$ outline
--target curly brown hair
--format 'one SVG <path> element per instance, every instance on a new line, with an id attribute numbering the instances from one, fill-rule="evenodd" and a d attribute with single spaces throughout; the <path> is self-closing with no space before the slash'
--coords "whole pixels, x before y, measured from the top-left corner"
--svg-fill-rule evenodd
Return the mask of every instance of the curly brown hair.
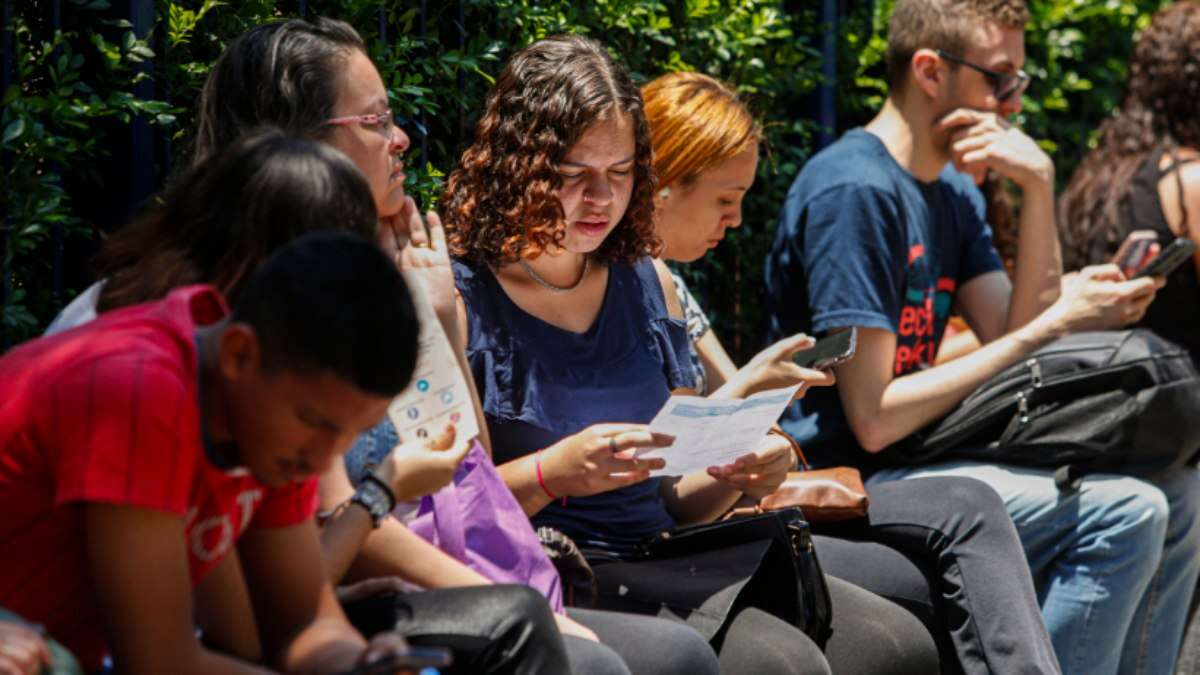
<path id="1" fill-rule="evenodd" d="M 1118 234 L 1118 207 L 1128 192 L 1132 177 L 1150 153 L 1160 147 L 1200 149 L 1200 117 L 1196 113 L 1196 103 L 1200 98 L 1200 1 L 1182 0 L 1158 11 L 1135 45 L 1130 65 L 1128 92 L 1119 109 L 1100 126 L 1096 148 L 1088 153 L 1072 177 L 1059 203 L 1065 262 L 1070 267 L 1080 267 L 1089 263 L 1089 250 L 1101 240 L 1115 245 Z"/>
<path id="2" fill-rule="evenodd" d="M 563 184 L 557 167 L 591 124 L 615 112 L 628 115 L 633 124 L 635 139 L 634 191 L 624 216 L 598 249 L 589 255 L 600 263 L 630 263 L 642 255 L 658 253 L 662 244 L 654 233 L 652 197 L 656 181 L 653 171 L 650 134 L 640 93 L 627 71 L 613 60 L 599 42 L 579 36 L 555 36 L 540 40 L 516 53 L 505 66 L 487 98 L 485 113 L 476 126 L 474 143 L 463 152 L 458 166 L 449 177 L 442 211 L 453 255 L 494 266 L 536 257 L 551 246 L 561 246 L 567 226 L 563 209 L 555 193 Z"/>

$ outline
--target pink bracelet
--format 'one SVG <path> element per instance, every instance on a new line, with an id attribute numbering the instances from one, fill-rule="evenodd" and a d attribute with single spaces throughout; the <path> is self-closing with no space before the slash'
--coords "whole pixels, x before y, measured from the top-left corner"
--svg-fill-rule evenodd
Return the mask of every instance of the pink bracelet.
<path id="1" fill-rule="evenodd" d="M 539 485 L 546 495 L 552 500 L 561 500 L 561 505 L 565 507 L 567 500 L 565 496 L 560 498 L 553 494 L 549 489 L 544 479 L 541 464 L 541 457 L 544 449 L 538 451 L 535 456 L 535 463 L 536 477 Z"/>

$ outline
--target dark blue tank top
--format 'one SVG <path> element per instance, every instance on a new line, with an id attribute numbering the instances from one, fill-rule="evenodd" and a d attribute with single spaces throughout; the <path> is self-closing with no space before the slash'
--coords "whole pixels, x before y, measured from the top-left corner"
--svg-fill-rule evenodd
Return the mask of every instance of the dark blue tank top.
<path id="1" fill-rule="evenodd" d="M 455 261 L 455 278 L 469 315 L 467 355 L 482 402 L 497 465 L 537 451 L 595 423 L 649 423 L 675 388 L 691 386 L 695 379 L 685 322 L 668 314 L 660 282 L 649 258 L 643 258 L 631 266 L 612 264 L 601 310 L 590 328 L 581 334 L 558 328 L 523 311 L 508 297 L 489 268 Z M 583 546 L 625 551 L 649 535 L 675 527 L 659 493 L 659 478 L 641 483 L 594 496 L 569 499 L 565 507 L 556 501 L 533 517 L 534 526 L 554 526 Z"/>

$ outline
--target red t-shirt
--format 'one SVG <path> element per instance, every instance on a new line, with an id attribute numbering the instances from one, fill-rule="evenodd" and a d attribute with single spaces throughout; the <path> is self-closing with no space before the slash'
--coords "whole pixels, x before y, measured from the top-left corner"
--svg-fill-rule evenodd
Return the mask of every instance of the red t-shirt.
<path id="1" fill-rule="evenodd" d="M 244 470 L 223 471 L 207 460 L 202 441 L 194 328 L 222 319 L 227 312 L 219 295 L 207 286 L 179 288 L 164 300 L 110 312 L 79 328 L 22 345 L 0 359 L 0 605 L 46 626 L 50 634 L 74 652 L 87 672 L 98 669 L 107 650 L 87 564 L 80 502 L 104 502 L 168 512 L 185 519 L 187 548 L 193 586 L 222 559 L 246 527 L 284 527 L 311 518 L 316 507 L 316 479 L 276 489 L 265 488 Z M 146 565 L 148 561 L 129 560 L 130 565 Z"/>

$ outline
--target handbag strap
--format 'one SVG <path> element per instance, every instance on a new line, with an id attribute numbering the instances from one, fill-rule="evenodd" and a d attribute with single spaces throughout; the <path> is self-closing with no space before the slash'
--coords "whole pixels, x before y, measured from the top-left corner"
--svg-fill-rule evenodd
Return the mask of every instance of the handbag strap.
<path id="1" fill-rule="evenodd" d="M 777 424 L 772 426 L 768 433 L 783 437 L 790 445 L 801 467 L 806 471 L 810 470 L 811 468 L 798 442 Z"/>

